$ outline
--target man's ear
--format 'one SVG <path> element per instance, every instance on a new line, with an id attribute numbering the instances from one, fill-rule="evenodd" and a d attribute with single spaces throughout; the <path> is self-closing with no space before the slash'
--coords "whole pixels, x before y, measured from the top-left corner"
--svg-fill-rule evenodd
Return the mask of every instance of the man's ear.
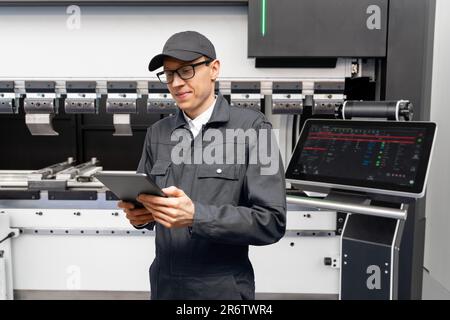
<path id="1" fill-rule="evenodd" d="M 219 76 L 220 68 L 220 61 L 216 59 L 212 62 L 211 63 L 211 80 L 213 81 L 217 80 L 218 76 Z"/>

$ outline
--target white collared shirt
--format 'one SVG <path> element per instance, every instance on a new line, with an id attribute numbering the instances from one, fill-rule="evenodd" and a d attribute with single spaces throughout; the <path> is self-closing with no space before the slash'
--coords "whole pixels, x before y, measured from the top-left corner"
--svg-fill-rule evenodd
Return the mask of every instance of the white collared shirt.
<path id="1" fill-rule="evenodd" d="M 199 115 L 194 119 L 189 118 L 183 111 L 183 115 L 185 119 L 189 125 L 190 130 L 195 138 L 202 129 L 202 126 L 206 124 L 210 119 L 212 115 L 216 101 L 216 97 L 211 106 Z"/>

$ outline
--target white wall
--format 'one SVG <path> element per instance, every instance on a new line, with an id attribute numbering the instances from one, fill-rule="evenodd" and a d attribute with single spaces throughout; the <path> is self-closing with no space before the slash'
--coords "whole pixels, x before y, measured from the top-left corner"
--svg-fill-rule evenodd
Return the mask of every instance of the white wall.
<path id="1" fill-rule="evenodd" d="M 430 276 L 449 292 L 446 297 L 450 297 L 450 150 L 449 146 L 450 130 L 450 106 L 449 101 L 450 79 L 450 19 L 450 0 L 437 0 L 435 28 L 435 32 L 431 110 L 431 120 L 438 123 L 438 129 L 437 142 L 433 157 L 428 187 L 426 212 L 427 218 L 425 253 L 425 266 L 430 272 Z"/>
<path id="2" fill-rule="evenodd" d="M 0 7 L 0 37 L 1 41 L 0 60 L 0 79 L 51 78 L 152 78 L 147 68 L 150 58 L 161 51 L 164 43 L 172 33 L 187 30 L 195 30 L 205 34 L 215 45 L 218 56 L 222 62 L 221 78 L 300 78 L 343 78 L 350 73 L 350 65 L 340 62 L 339 67 L 335 69 L 254 69 L 254 59 L 247 59 L 247 6 L 209 7 L 160 7 L 156 6 L 116 7 L 81 7 L 81 20 L 80 29 L 72 30 L 67 27 L 67 22 L 70 18 L 65 6 L 43 7 Z"/>

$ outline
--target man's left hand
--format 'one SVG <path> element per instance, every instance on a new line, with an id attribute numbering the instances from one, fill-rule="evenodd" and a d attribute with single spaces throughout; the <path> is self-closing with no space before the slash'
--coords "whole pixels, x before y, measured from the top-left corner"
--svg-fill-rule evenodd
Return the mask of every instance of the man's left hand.
<path id="1" fill-rule="evenodd" d="M 137 197 L 137 201 L 141 202 L 152 214 L 156 222 L 157 222 L 168 228 L 192 226 L 194 217 L 195 209 L 194 204 L 190 198 L 184 193 L 184 191 L 174 186 L 162 189 L 162 191 L 169 197 L 167 198 L 150 195 L 142 194 Z"/>

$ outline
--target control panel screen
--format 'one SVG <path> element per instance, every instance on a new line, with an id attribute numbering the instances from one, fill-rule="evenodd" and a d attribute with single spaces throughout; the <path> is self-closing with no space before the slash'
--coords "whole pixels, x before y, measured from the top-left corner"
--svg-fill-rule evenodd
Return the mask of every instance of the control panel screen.
<path id="1" fill-rule="evenodd" d="M 287 178 L 295 180 L 305 180 L 335 184 L 416 193 L 421 193 L 423 188 L 428 166 L 435 130 L 435 124 L 424 122 L 389 122 L 367 121 L 323 120 L 308 120 L 305 125 L 287 170 Z"/>

